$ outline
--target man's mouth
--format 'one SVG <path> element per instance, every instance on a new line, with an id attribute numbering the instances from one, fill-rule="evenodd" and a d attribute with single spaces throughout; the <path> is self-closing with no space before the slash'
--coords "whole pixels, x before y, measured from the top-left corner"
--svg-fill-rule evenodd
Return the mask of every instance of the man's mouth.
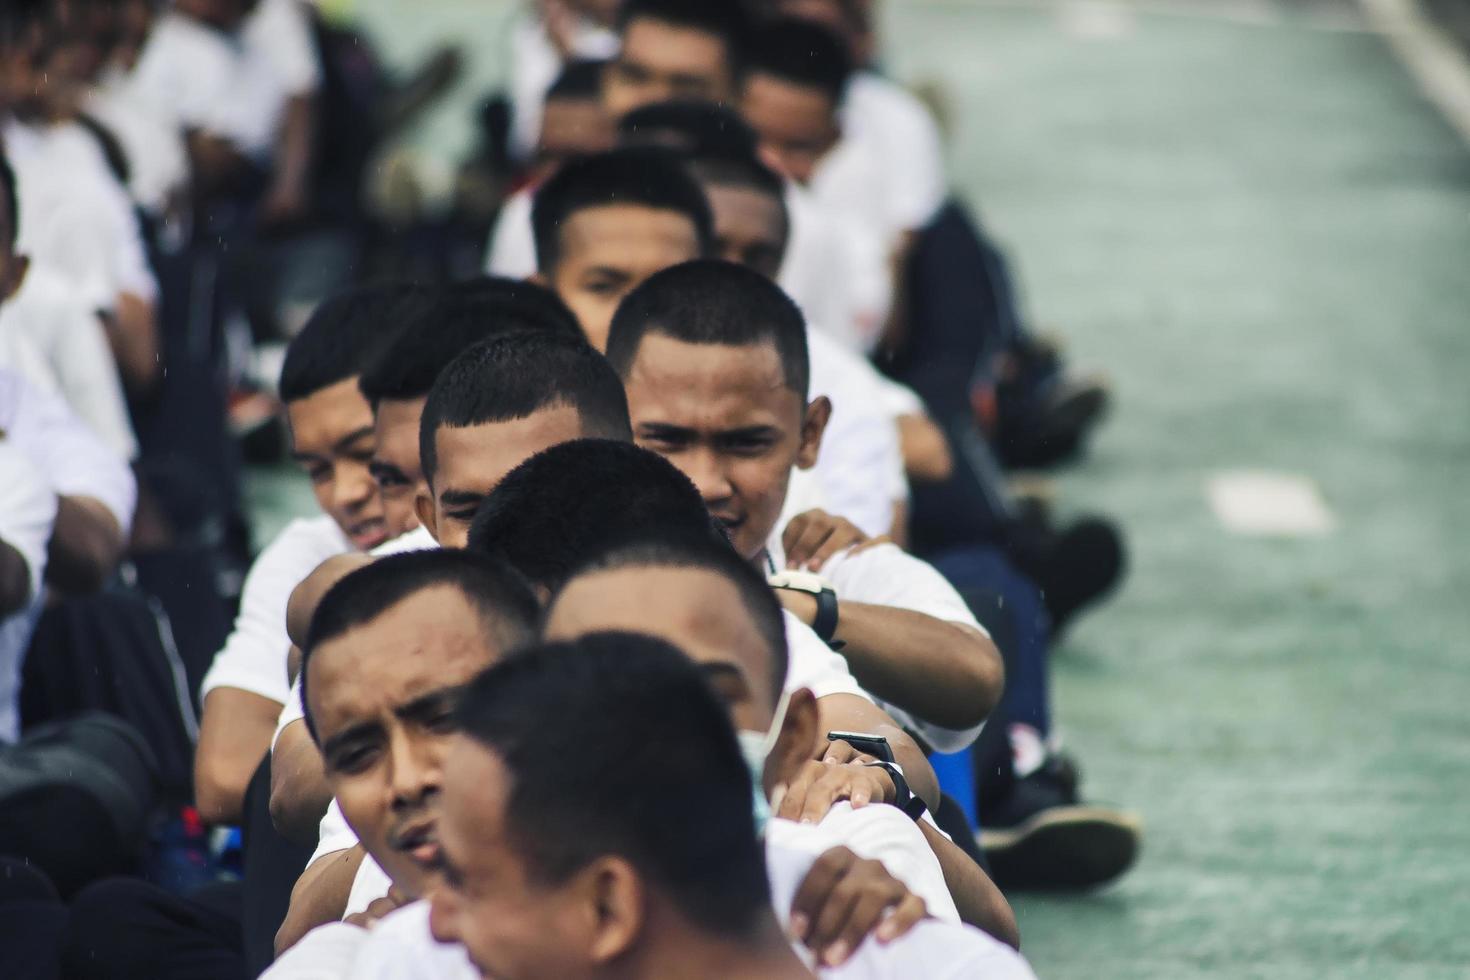
<path id="1" fill-rule="evenodd" d="M 355 546 L 364 551 L 369 550 L 385 542 L 388 538 L 387 528 L 384 520 L 380 518 L 372 518 L 350 526 L 348 534 Z"/>
<path id="2" fill-rule="evenodd" d="M 745 518 L 732 515 L 716 513 L 711 513 L 715 520 L 725 529 L 727 533 L 732 533 L 745 523 Z"/>
<path id="3" fill-rule="evenodd" d="M 405 829 L 395 832 L 390 839 L 390 845 L 395 849 L 408 855 L 416 864 L 426 868 L 431 867 L 438 855 L 439 848 L 435 824 L 432 820 L 415 824 Z"/>

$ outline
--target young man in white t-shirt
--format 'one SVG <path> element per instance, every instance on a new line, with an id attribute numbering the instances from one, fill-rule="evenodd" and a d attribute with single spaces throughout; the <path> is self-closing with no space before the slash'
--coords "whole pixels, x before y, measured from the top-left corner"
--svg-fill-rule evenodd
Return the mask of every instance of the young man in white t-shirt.
<path id="1" fill-rule="evenodd" d="M 695 482 L 712 513 L 723 522 L 742 555 L 776 573 L 785 569 L 768 550 L 784 505 L 792 470 L 813 466 L 831 407 L 823 397 L 808 400 L 809 368 L 805 326 L 800 312 L 778 287 L 757 273 L 731 263 L 704 261 L 677 266 L 649 279 L 620 305 L 609 336 L 609 360 L 627 385 L 636 441 L 668 457 Z M 998 652 L 958 596 L 930 567 L 889 545 L 844 558 L 865 571 L 852 575 L 853 588 L 839 600 L 783 588 L 787 607 L 829 642 L 837 641 L 860 682 L 924 733 L 930 743 L 954 751 L 968 744 L 1000 697 L 1003 676 Z"/>
<path id="2" fill-rule="evenodd" d="M 266 753 L 290 685 L 286 667 L 291 646 L 284 619 L 291 590 L 323 560 L 345 552 L 370 550 L 388 538 L 382 505 L 369 468 L 374 448 L 373 410 L 357 387 L 360 374 L 400 323 L 393 313 L 414 303 L 412 288 L 389 286 L 342 294 L 323 303 L 287 350 L 279 389 L 286 408 L 293 457 L 309 478 L 322 514 L 295 520 L 260 554 L 246 579 L 236 626 L 200 685 L 203 714 L 195 765 L 196 802 L 206 823 L 235 823 L 240 819 L 245 790 Z"/>

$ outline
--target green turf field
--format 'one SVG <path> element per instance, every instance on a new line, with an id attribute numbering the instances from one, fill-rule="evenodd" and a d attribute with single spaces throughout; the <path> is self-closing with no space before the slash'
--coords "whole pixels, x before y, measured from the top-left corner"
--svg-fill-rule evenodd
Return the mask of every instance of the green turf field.
<path id="1" fill-rule="evenodd" d="M 1470 157 L 1377 37 L 1290 17 L 1259 24 L 1155 12 L 1081 33 L 1050 9 L 950 3 L 893 3 L 894 63 L 903 74 L 940 79 L 956 103 L 956 179 L 1018 261 L 1036 319 L 1066 337 L 1076 363 L 1104 368 L 1116 381 L 1120 405 L 1089 460 L 1061 481 L 1067 505 L 1118 515 L 1132 542 L 1133 574 L 1117 602 L 1082 622 L 1056 658 L 1059 715 L 1097 798 L 1137 807 L 1148 823 L 1146 850 L 1137 872 L 1101 896 L 1016 902 L 1027 951 L 1042 977 L 1462 977 L 1470 974 L 1470 680 Z M 1211 514 L 1203 490 L 1208 473 L 1233 466 L 1281 469 L 1314 477 L 1340 522 L 1327 540 L 1273 542 L 1227 536 Z"/>
<path id="2" fill-rule="evenodd" d="M 1116 381 L 1119 405 L 1088 461 L 1061 479 L 1065 507 L 1112 513 L 1127 527 L 1134 563 L 1124 594 L 1081 624 L 1056 656 L 1058 712 L 1095 798 L 1137 808 L 1148 823 L 1145 854 L 1135 873 L 1100 896 L 1016 901 L 1027 952 L 1043 978 L 1227 977 L 1446 978 L 1470 975 L 1470 521 L 1470 152 L 1423 100 L 1381 39 L 1355 28 L 1350 8 L 1324 3 L 1153 4 L 1133 17 L 1106 6 L 888 0 L 893 68 L 905 78 L 941 81 L 955 104 L 955 180 L 1016 259 L 1035 319 L 1066 338 L 1075 364 L 1105 369 Z M 1269 542 L 1226 535 L 1210 511 L 1203 488 L 1212 471 L 1254 467 L 1300 473 L 1317 481 L 1340 526 L 1326 539 Z M 458 22 L 476 3 L 360 0 L 359 11 L 385 25 L 384 48 L 409 53 L 438 32 L 433 14 Z M 463 144 L 450 113 L 440 113 L 416 138 L 428 149 Z"/>

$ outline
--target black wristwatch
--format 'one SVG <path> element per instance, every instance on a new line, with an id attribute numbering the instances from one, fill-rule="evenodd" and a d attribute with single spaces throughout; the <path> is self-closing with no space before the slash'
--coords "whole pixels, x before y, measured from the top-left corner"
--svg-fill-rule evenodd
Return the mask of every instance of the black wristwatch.
<path id="1" fill-rule="evenodd" d="M 804 592 L 813 596 L 818 604 L 812 629 L 824 642 L 836 649 L 840 649 L 841 643 L 834 640 L 839 618 L 838 596 L 832 586 L 815 573 L 791 570 L 772 573 L 768 577 L 768 582 L 773 588 Z"/>
<path id="2" fill-rule="evenodd" d="M 881 768 L 888 772 L 895 788 L 895 797 L 891 804 L 917 822 L 927 810 L 927 805 L 923 799 L 912 793 L 903 774 L 901 766 L 895 762 L 877 761 L 864 764 L 869 767 Z"/>

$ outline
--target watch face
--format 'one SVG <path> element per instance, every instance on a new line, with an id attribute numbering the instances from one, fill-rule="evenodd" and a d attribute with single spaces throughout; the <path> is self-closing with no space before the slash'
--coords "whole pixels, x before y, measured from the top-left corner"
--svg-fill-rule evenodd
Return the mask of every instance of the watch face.
<path id="1" fill-rule="evenodd" d="M 813 573 L 794 570 L 786 570 L 768 576 L 768 582 L 772 587 L 788 589 L 815 594 L 819 594 L 827 587 L 825 582 L 817 575 Z"/>

